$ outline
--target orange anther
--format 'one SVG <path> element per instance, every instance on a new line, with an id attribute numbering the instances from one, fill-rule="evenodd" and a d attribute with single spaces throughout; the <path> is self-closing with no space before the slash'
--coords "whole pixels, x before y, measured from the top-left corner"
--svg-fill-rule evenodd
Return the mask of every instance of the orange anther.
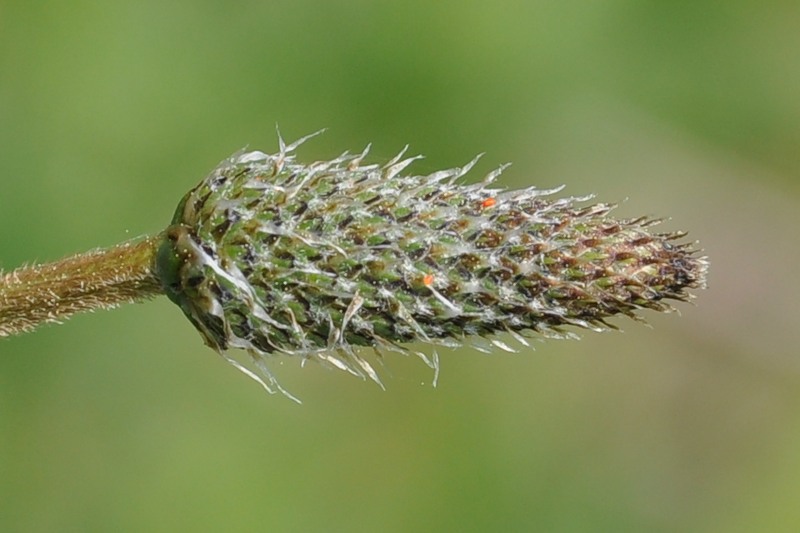
<path id="1" fill-rule="evenodd" d="M 425 286 L 429 286 L 433 284 L 434 280 L 434 276 L 431 274 L 426 274 L 423 279 L 423 282 Z"/>
<path id="2" fill-rule="evenodd" d="M 496 202 L 495 198 L 490 197 L 483 201 L 481 205 L 484 208 L 488 208 L 493 206 L 497 203 Z"/>

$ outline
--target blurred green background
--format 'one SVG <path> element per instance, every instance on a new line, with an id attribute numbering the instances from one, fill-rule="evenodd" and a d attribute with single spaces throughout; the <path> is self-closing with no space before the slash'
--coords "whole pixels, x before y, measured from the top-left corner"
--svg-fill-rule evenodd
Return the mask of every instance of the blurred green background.
<path id="1" fill-rule="evenodd" d="M 392 156 L 405 144 L 428 157 L 414 167 L 419 173 L 462 164 L 485 150 L 478 174 L 513 160 L 500 185 L 549 187 L 565 183 L 569 194 L 596 193 L 601 201 L 625 200 L 618 213 L 671 216 L 666 229 L 689 229 L 711 258 L 710 288 L 678 315 L 647 316 L 654 328 L 619 320 L 626 333 L 586 334 L 582 341 L 549 341 L 517 354 L 484 355 L 468 348 L 443 353 L 439 388 L 423 363 L 393 355 L 383 372 L 388 391 L 339 373 L 285 359 L 273 364 L 282 384 L 305 401 L 302 406 L 267 394 L 209 350 L 179 311 L 167 299 L 74 318 L 68 324 L 0 342 L 0 531 L 796 531 L 800 529 L 800 341 L 797 273 L 800 184 L 800 3 L 784 1 L 405 1 L 144 2 L 0 2 L 0 267 L 6 270 L 158 231 L 167 224 L 180 197 L 222 159 L 242 146 L 275 151 L 277 122 L 288 141 L 326 126 L 330 131 L 301 148 L 300 159 L 326 158 L 374 142 L 373 160 Z"/>

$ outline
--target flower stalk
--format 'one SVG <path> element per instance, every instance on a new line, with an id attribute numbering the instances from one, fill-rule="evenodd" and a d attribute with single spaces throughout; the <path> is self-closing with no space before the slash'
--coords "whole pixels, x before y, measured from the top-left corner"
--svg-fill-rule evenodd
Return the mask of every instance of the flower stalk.
<path id="1" fill-rule="evenodd" d="M 45 323 L 59 323 L 79 312 L 112 308 L 124 303 L 141 301 L 163 293 L 163 289 L 153 270 L 155 251 L 160 239 L 156 237 L 148 237 L 138 241 L 125 243 L 108 248 L 71 256 L 52 263 L 26 266 L 4 274 L 0 272 L 0 337 L 28 332 Z"/>

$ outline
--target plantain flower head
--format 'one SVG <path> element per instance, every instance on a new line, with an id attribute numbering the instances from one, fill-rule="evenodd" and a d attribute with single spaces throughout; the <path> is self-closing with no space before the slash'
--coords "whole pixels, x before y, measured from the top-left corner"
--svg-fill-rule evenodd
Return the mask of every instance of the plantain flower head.
<path id="1" fill-rule="evenodd" d="M 671 311 L 670 301 L 691 300 L 690 289 L 704 287 L 707 262 L 681 232 L 655 232 L 658 220 L 649 218 L 621 219 L 612 216 L 612 204 L 591 203 L 591 197 L 555 197 L 559 189 L 501 189 L 491 186 L 505 166 L 470 185 L 462 179 L 476 163 L 419 176 L 407 171 L 415 157 L 398 156 L 383 164 L 363 164 L 367 151 L 311 163 L 297 161 L 294 151 L 308 136 L 271 154 L 255 151 L 235 154 L 217 167 L 182 199 L 157 251 L 157 272 L 166 293 L 183 311 L 209 345 L 272 392 L 282 389 L 270 372 L 265 359 L 277 354 L 317 361 L 381 383 L 377 373 L 360 348 L 417 353 L 438 372 L 438 357 L 407 348 L 407 343 L 420 342 L 451 347 L 470 342 L 481 348 L 510 349 L 500 332 L 527 346 L 529 336 L 571 337 L 575 328 L 602 330 L 616 327 L 607 320 L 620 314 L 638 319 L 639 310 Z M 258 375 L 228 355 L 231 348 L 244 349 L 252 356 Z"/>

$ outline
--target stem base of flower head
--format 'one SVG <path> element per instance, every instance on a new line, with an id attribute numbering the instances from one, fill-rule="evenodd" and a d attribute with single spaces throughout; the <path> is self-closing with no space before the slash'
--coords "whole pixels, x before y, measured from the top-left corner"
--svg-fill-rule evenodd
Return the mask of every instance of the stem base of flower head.
<path id="1" fill-rule="evenodd" d="M 146 237 L 140 240 L 71 256 L 51 263 L 25 266 L 5 274 L 0 271 L 0 337 L 28 332 L 45 323 L 60 323 L 76 313 L 115 307 L 123 303 L 142 301 L 162 293 L 159 283 L 153 270 L 153 258 L 158 237 Z"/>

